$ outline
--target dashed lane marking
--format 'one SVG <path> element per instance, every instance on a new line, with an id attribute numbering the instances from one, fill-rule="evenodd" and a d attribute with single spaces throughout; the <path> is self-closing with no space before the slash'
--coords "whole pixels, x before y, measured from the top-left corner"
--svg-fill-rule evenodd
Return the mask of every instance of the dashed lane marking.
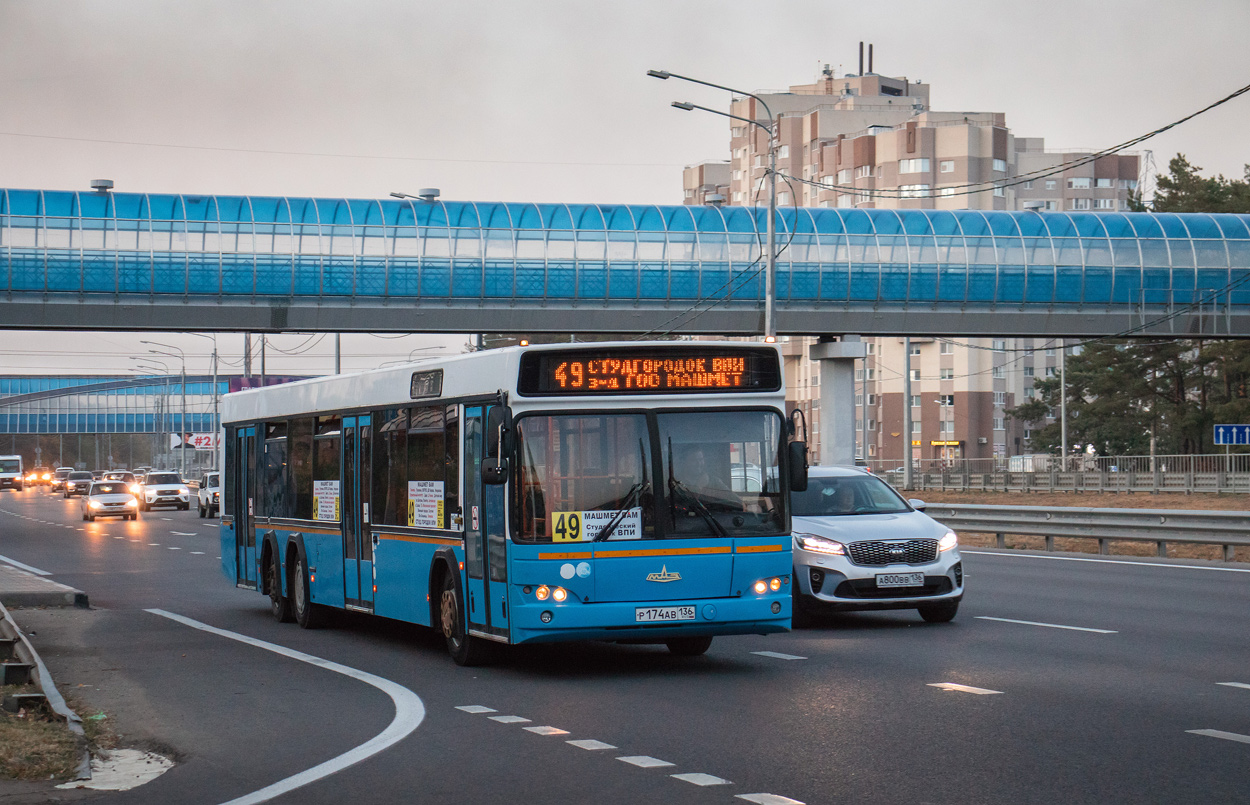
<path id="1" fill-rule="evenodd" d="M 648 756 L 627 756 L 623 757 L 618 757 L 617 760 L 642 768 L 668 767 L 676 765 L 675 764 L 652 757 Z"/>
<path id="2" fill-rule="evenodd" d="M 731 782 L 722 778 L 703 773 L 685 773 L 669 775 L 674 778 L 703 787 L 718 785 L 731 785 Z"/>
<path id="3" fill-rule="evenodd" d="M 736 798 L 761 805 L 805 805 L 804 802 L 782 796 L 766 793 L 755 793 L 753 794 L 747 794 L 737 795 Z"/>
<path id="4" fill-rule="evenodd" d="M 490 719 L 497 722 L 506 724 L 525 723 L 530 723 L 530 719 L 525 718 L 513 715 L 506 715 L 502 716 L 491 716 Z"/>
<path id="5" fill-rule="evenodd" d="M 1000 694 L 1004 692 L 994 690 L 975 687 L 954 683 L 929 683 L 930 686 L 945 690 L 983 695 Z"/>
<path id="6" fill-rule="evenodd" d="M 160 543 L 148 543 L 149 546 L 159 547 L 160 545 Z"/>
<path id="7" fill-rule="evenodd" d="M 986 616 L 974 616 L 978 619 L 1008 623 L 1041 627 L 1106 634 L 1117 634 L 1117 631 L 1101 629 L 1055 624 L 1003 618 Z"/>
<path id="8" fill-rule="evenodd" d="M 395 708 L 395 717 L 387 728 L 373 738 L 341 755 L 254 792 L 232 800 L 223 805 L 257 805 L 343 770 L 381 752 L 404 739 L 421 724 L 425 716 L 424 704 L 414 692 L 392 681 L 353 668 L 244 635 L 210 626 L 201 622 L 159 609 L 149 609 L 145 611 L 206 632 L 231 639 L 353 678 L 380 690 L 391 698 Z"/>
<path id="9" fill-rule="evenodd" d="M 616 749 L 619 747 L 596 740 L 590 739 L 584 739 L 580 740 L 570 740 L 565 742 L 571 745 L 586 750 L 593 750 Z"/>
<path id="10" fill-rule="evenodd" d="M 467 713 L 477 714 L 498 712 L 491 708 L 479 705 L 469 705 L 467 706 L 458 706 L 457 709 Z"/>
<path id="11" fill-rule="evenodd" d="M 785 660 L 804 660 L 809 659 L 806 657 L 776 652 L 768 651 L 753 651 L 752 654 L 764 657 Z"/>
<path id="12" fill-rule="evenodd" d="M 168 549 L 171 550 L 181 550 L 181 548 L 176 546 L 169 546 Z"/>
<path id="13" fill-rule="evenodd" d="M 1222 682 L 1216 684 L 1224 686 L 1246 689 L 1250 689 L 1250 684 L 1245 683 L 1233 682 Z"/>
<path id="14" fill-rule="evenodd" d="M 562 735 L 569 734 L 568 731 L 551 726 L 532 726 L 523 728 L 527 731 L 537 734 L 546 736 L 553 735 Z"/>
<path id="15" fill-rule="evenodd" d="M 198 551 L 195 551 L 191 552 L 191 555 L 204 555 L 204 552 Z"/>
<path id="16" fill-rule="evenodd" d="M 1201 730 L 1187 730 L 1186 733 L 1250 744 L 1250 735 L 1246 735 L 1210 729 L 1203 729 Z"/>
<path id="17" fill-rule="evenodd" d="M 172 531 L 170 532 L 172 535 L 185 536 L 194 536 L 199 535 L 195 532 L 189 532 L 191 533 L 183 532 Z"/>

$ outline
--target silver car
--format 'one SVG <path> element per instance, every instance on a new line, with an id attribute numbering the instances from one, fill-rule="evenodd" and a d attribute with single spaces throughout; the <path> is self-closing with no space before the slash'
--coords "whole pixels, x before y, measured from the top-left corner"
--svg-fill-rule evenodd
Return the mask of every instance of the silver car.
<path id="1" fill-rule="evenodd" d="M 148 511 L 156 507 L 169 506 L 188 511 L 190 504 L 190 491 L 177 472 L 159 471 L 149 471 L 139 484 L 140 489 L 138 493 L 141 510 Z"/>
<path id="2" fill-rule="evenodd" d="M 811 613 L 844 610 L 916 609 L 926 622 L 947 622 L 955 617 L 963 594 L 963 572 L 956 533 L 925 515 L 923 501 L 906 501 L 881 479 L 856 468 L 814 467 L 810 469 L 808 490 L 792 494 L 795 579 L 793 617 L 796 626 L 810 619 Z"/>
<path id="3" fill-rule="evenodd" d="M 84 521 L 94 521 L 96 517 L 107 516 L 119 516 L 126 520 L 137 520 L 138 501 L 128 488 L 128 484 L 121 481 L 97 481 L 92 483 L 82 500 L 82 517 Z"/>

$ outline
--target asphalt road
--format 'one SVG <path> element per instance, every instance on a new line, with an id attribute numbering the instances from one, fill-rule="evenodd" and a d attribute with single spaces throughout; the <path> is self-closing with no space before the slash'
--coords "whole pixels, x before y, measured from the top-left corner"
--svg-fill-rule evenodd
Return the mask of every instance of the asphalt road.
<path id="1" fill-rule="evenodd" d="M 913 612 L 842 615 L 785 636 L 717 638 L 707 656 L 680 660 L 661 647 L 578 644 L 514 649 L 491 668 L 459 669 L 429 630 L 345 613 L 324 631 L 274 623 L 261 594 L 236 589 L 220 574 L 216 523 L 189 512 L 146 512 L 138 522 L 81 522 L 77 503 L 38 492 L 0 493 L 0 554 L 51 572 L 54 580 L 88 591 L 93 611 L 17 611 L 64 690 L 109 713 L 128 744 L 158 749 L 179 763 L 149 785 L 119 794 L 92 794 L 79 801 L 218 803 L 246 795 L 352 750 L 390 727 L 412 733 L 362 762 L 271 800 L 280 803 L 502 802 L 585 803 L 732 803 L 765 794 L 806 803 L 1217 803 L 1250 801 L 1250 566 L 971 551 L 964 558 L 969 591 L 954 623 L 928 625 Z M 404 687 L 421 699 L 395 728 L 397 706 L 387 692 L 349 675 L 154 614 L 158 609 L 356 669 Z"/>

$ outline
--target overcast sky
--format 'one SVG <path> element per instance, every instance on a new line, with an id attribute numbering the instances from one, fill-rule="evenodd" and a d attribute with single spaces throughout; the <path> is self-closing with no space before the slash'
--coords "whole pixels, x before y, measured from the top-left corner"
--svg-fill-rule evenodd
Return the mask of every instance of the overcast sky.
<path id="1" fill-rule="evenodd" d="M 0 187 L 87 190 L 91 178 L 113 178 L 119 191 L 385 198 L 388 192 L 439 186 L 444 199 L 589 202 L 680 203 L 682 165 L 728 157 L 728 120 L 669 108 L 674 99 L 726 109 L 728 97 L 712 89 L 646 77 L 647 68 L 661 68 L 748 90 L 777 89 L 813 80 L 823 62 L 854 73 L 859 40 L 875 43 L 875 71 L 929 83 L 935 110 L 1001 111 L 1017 136 L 1043 136 L 1048 147 L 1108 147 L 1180 118 L 1250 82 L 1249 0 L 1052 0 L 1048 2 L 900 0 L 787 0 L 496 2 L 367 2 L 201 2 L 194 0 L 63 2 L 0 0 Z M 1146 143 L 1161 171 L 1178 150 L 1207 170 L 1239 178 L 1249 157 L 1250 95 Z M 108 335 L 110 348 L 131 349 L 134 339 Z M 0 351 L 0 372 L 23 370 Z"/>

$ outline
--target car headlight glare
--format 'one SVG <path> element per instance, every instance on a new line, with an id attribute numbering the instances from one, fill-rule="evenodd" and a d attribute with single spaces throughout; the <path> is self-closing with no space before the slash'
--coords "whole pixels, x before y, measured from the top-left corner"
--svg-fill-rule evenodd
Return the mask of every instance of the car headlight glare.
<path id="1" fill-rule="evenodd" d="M 806 550 L 815 552 L 842 556 L 846 554 L 845 547 L 842 543 L 820 536 L 795 532 L 794 537 L 797 547 Z"/>
<path id="2" fill-rule="evenodd" d="M 140 492 L 140 488 L 137 484 L 133 484 L 128 487 L 128 491 L 133 494 L 137 494 Z"/>
<path id="3" fill-rule="evenodd" d="M 124 504 L 128 507 L 138 507 L 138 501 L 133 498 L 128 501 Z"/>
<path id="4" fill-rule="evenodd" d="M 189 495 L 189 489 L 185 487 L 183 487 L 179 489 L 179 494 L 182 495 Z"/>
<path id="5" fill-rule="evenodd" d="M 956 547 L 958 543 L 958 539 L 956 533 L 952 531 L 948 531 L 939 541 L 939 551 L 942 552 L 949 550 Z"/>
<path id="6" fill-rule="evenodd" d="M 90 500 L 88 504 L 90 508 L 97 509 L 101 507 L 101 503 L 95 500 Z"/>

